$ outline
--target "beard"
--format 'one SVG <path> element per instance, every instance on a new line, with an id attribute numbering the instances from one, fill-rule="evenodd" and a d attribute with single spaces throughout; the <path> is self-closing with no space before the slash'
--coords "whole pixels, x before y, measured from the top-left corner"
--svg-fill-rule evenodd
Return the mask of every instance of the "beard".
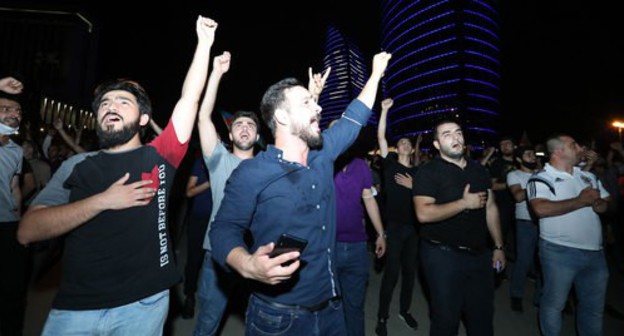
<path id="1" fill-rule="evenodd" d="M 531 170 L 533 170 L 537 168 L 537 162 L 529 162 L 522 160 L 522 165 Z"/>
<path id="2" fill-rule="evenodd" d="M 301 127 L 294 127 L 294 129 L 291 133 L 298 137 L 306 143 L 310 149 L 316 149 L 322 147 L 323 143 L 323 139 L 321 135 L 312 131 L 309 126 L 305 125 L 307 126 Z"/>
<path id="3" fill-rule="evenodd" d="M 252 141 L 245 142 L 238 140 L 235 139 L 232 141 L 234 146 L 235 147 L 242 151 L 246 151 L 254 147 L 255 143 L 256 142 L 250 142 Z"/>
<path id="4" fill-rule="evenodd" d="M 140 126 L 138 120 L 127 124 L 120 130 L 105 130 L 100 123 L 96 128 L 96 132 L 99 142 L 101 148 L 113 148 L 126 143 L 132 139 L 140 130 Z"/>

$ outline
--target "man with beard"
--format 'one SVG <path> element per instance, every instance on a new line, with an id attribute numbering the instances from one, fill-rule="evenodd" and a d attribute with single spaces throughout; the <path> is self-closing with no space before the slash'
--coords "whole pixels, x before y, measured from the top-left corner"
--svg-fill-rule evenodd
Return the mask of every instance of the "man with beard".
<path id="1" fill-rule="evenodd" d="M 465 144 L 462 130 L 458 123 L 451 119 L 442 119 L 432 128 L 433 144 L 440 154 L 419 168 L 413 180 L 413 198 L 418 219 L 421 224 L 420 258 L 430 294 L 430 335 L 456 335 L 463 316 L 468 335 L 493 335 L 494 292 L 494 280 L 491 269 L 497 266 L 500 271 L 505 267 L 505 258 L 497 208 L 491 190 L 491 182 L 488 172 L 478 163 L 465 158 Z M 495 245 L 493 253 L 489 249 L 488 232 Z"/>
<path id="2" fill-rule="evenodd" d="M 538 236 L 538 228 L 537 224 L 533 219 L 529 210 L 526 199 L 526 189 L 528 182 L 531 177 L 537 170 L 537 159 L 533 148 L 526 146 L 521 146 L 515 149 L 515 159 L 518 165 L 518 169 L 512 171 L 507 174 L 507 184 L 516 202 L 515 216 L 516 220 L 516 259 L 511 276 L 510 290 L 511 306 L 511 310 L 522 313 L 523 309 L 522 301 L 524 294 L 524 287 L 528 273 L 533 267 L 536 256 Z M 536 286 L 534 298 L 534 303 L 539 305 L 539 278 L 536 282 Z"/>
<path id="3" fill-rule="evenodd" d="M 245 111 L 236 112 L 230 125 L 229 138 L 232 143 L 232 153 L 228 151 L 219 139 L 214 125 L 211 119 L 216 99 L 217 92 L 222 76 L 229 70 L 231 57 L 227 51 L 221 55 L 214 58 L 212 71 L 208 80 L 206 91 L 198 115 L 198 129 L 203 158 L 210 177 L 213 209 L 203 235 L 200 236 L 203 241 L 204 254 L 198 287 L 199 301 L 199 312 L 193 335 L 214 335 L 218 329 L 224 311 L 227 305 L 228 293 L 235 279 L 214 264 L 212 257 L 210 238 L 208 234 L 212 222 L 221 203 L 226 183 L 232 172 L 241 162 L 254 156 L 254 146 L 259 138 L 259 121 L 255 112 Z M 194 303 L 194 299 L 187 297 L 185 307 Z"/>
<path id="4" fill-rule="evenodd" d="M 186 152 L 193 128 L 200 97 L 207 76 L 210 53 L 217 25 L 215 21 L 199 16 L 196 22 L 197 44 L 193 60 L 184 82 L 181 96 L 174 109 L 170 122 L 160 135 L 147 145 L 142 145 L 138 130 L 149 123 L 151 112 L 151 103 L 144 89 L 135 82 L 121 79 L 102 84 L 96 89 L 93 107 L 97 114 L 97 133 L 102 150 L 73 156 L 65 162 L 34 201 L 19 225 L 18 239 L 25 244 L 66 234 L 61 285 L 43 330 L 43 335 L 87 334 L 161 335 L 169 305 L 169 288 L 181 280 L 176 266 L 167 226 L 168 200 L 175 172 Z"/>
<path id="5" fill-rule="evenodd" d="M 233 268 L 245 278 L 253 280 L 246 318 L 246 335 L 275 333 L 285 335 L 346 335 L 346 330 L 335 266 L 336 224 L 336 204 L 334 192 L 333 169 L 336 158 L 351 145 L 370 116 L 380 80 L 391 56 L 383 51 L 374 57 L 371 76 L 358 97 L 350 105 L 336 124 L 321 134 L 319 126 L 321 107 L 317 105 L 311 93 L 297 79 L 287 78 L 271 86 L 263 96 L 261 107 L 263 118 L 270 128 L 276 143 L 252 159 L 243 161 L 233 173 L 226 186 L 224 197 L 210 232 L 214 258 L 219 264 Z M 288 234 L 308 241 L 303 251 L 293 251 L 270 257 L 275 242 L 281 234 Z M 248 249 L 243 236 L 249 230 L 253 238 L 253 245 Z"/>
<path id="6" fill-rule="evenodd" d="M 11 140 L 10 136 L 18 131 L 22 116 L 21 104 L 15 95 L 22 92 L 23 86 L 21 82 L 11 77 L 0 78 L 0 255 L 6 256 L 3 263 L 4 276 L 0 276 L 0 335 L 21 335 L 23 327 L 27 284 L 27 249 L 18 242 L 16 237 L 21 211 L 20 207 L 22 199 L 19 181 L 19 176 L 22 172 L 23 156 L 22 148 Z"/>

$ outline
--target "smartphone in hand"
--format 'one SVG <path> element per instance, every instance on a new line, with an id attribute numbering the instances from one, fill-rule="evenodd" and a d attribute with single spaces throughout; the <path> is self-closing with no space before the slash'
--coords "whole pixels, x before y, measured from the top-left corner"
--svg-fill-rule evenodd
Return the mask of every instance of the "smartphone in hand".
<path id="1" fill-rule="evenodd" d="M 276 243 L 273 250 L 269 255 L 270 258 L 273 258 L 284 253 L 295 251 L 299 251 L 301 253 L 307 245 L 307 240 L 292 235 L 286 234 L 281 234 Z M 287 266 L 295 260 L 291 260 L 281 265 Z"/>

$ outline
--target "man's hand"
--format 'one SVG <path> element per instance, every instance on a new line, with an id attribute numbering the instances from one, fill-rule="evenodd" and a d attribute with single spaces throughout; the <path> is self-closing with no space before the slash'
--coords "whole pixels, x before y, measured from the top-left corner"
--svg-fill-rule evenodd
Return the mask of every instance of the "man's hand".
<path id="1" fill-rule="evenodd" d="M 218 26 L 217 22 L 209 18 L 198 16 L 196 23 L 196 29 L 199 42 L 203 42 L 208 43 L 208 46 L 212 46 L 215 36 L 215 32 Z"/>
<path id="2" fill-rule="evenodd" d="M 231 61 L 231 55 L 229 52 L 225 51 L 224 50 L 223 54 L 215 57 L 213 63 L 213 71 L 216 71 L 220 73 L 220 74 L 224 74 L 228 72 L 230 67 Z"/>
<path id="3" fill-rule="evenodd" d="M 393 106 L 393 102 L 394 103 L 392 98 L 385 98 L 381 103 L 382 110 L 387 111 Z"/>
<path id="4" fill-rule="evenodd" d="M 143 180 L 127 184 L 123 184 L 128 181 L 130 175 L 126 172 L 120 179 L 115 182 L 105 191 L 100 195 L 102 205 L 109 210 L 118 210 L 133 207 L 147 205 L 155 194 L 155 189 L 150 187 L 145 187 L 146 185 L 150 185 L 154 181 L 148 180 Z"/>
<path id="5" fill-rule="evenodd" d="M 600 194 L 598 190 L 598 189 L 587 186 L 589 187 L 584 188 L 581 192 L 577 197 L 580 202 L 586 206 L 593 206 L 595 202 L 599 199 L 600 199 Z"/>
<path id="6" fill-rule="evenodd" d="M 273 285 L 289 280 L 294 272 L 299 268 L 301 264 L 299 260 L 300 252 L 297 251 L 285 253 L 272 258 L 268 257 L 274 248 L 274 242 L 261 246 L 251 255 L 249 255 L 243 265 L 243 268 L 241 273 L 244 277 L 253 279 L 265 283 Z M 281 265 L 289 261 L 294 261 L 286 267 Z"/>
<path id="7" fill-rule="evenodd" d="M 400 185 L 411 190 L 413 186 L 413 180 L 411 175 L 407 173 L 404 174 L 400 173 L 396 173 L 394 177 L 395 182 Z"/>
<path id="8" fill-rule="evenodd" d="M 5 77 L 0 79 L 0 90 L 6 92 L 4 93 L 13 94 L 20 94 L 23 90 L 23 84 L 18 80 L 12 77 Z"/>
<path id="9" fill-rule="evenodd" d="M 331 67 L 328 67 L 323 74 L 319 73 L 313 74 L 312 68 L 310 66 L 308 69 L 309 79 L 308 86 L 308 90 L 313 97 L 316 102 L 317 102 L 328 78 L 331 71 Z"/>
<path id="10" fill-rule="evenodd" d="M 391 58 L 392 57 L 390 53 L 385 52 L 381 52 L 377 54 L 376 54 L 373 59 L 373 64 L 372 68 L 371 77 L 376 76 L 380 77 L 379 78 L 383 77 L 385 71 L 387 67 L 388 63 Z"/>
<path id="11" fill-rule="evenodd" d="M 477 209 L 482 208 L 486 205 L 487 199 L 487 192 L 470 193 L 470 184 L 467 184 L 464 190 L 462 199 L 465 203 L 466 209 Z"/>

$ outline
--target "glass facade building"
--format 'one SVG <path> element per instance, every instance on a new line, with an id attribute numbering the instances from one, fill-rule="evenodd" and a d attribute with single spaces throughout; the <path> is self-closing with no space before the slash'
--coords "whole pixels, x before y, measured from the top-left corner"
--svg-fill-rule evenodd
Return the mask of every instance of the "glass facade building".
<path id="1" fill-rule="evenodd" d="M 497 7 L 495 1 L 473 0 L 405 1 L 381 0 L 381 47 L 393 55 L 385 75 L 384 96 L 394 98 L 394 105 L 389 114 L 388 127 L 394 140 L 406 136 L 413 136 L 430 131 L 434 119 L 441 114 L 451 114 L 459 119 L 464 128 L 467 142 L 476 147 L 490 142 L 498 136 L 497 126 L 500 109 L 500 38 Z"/>

